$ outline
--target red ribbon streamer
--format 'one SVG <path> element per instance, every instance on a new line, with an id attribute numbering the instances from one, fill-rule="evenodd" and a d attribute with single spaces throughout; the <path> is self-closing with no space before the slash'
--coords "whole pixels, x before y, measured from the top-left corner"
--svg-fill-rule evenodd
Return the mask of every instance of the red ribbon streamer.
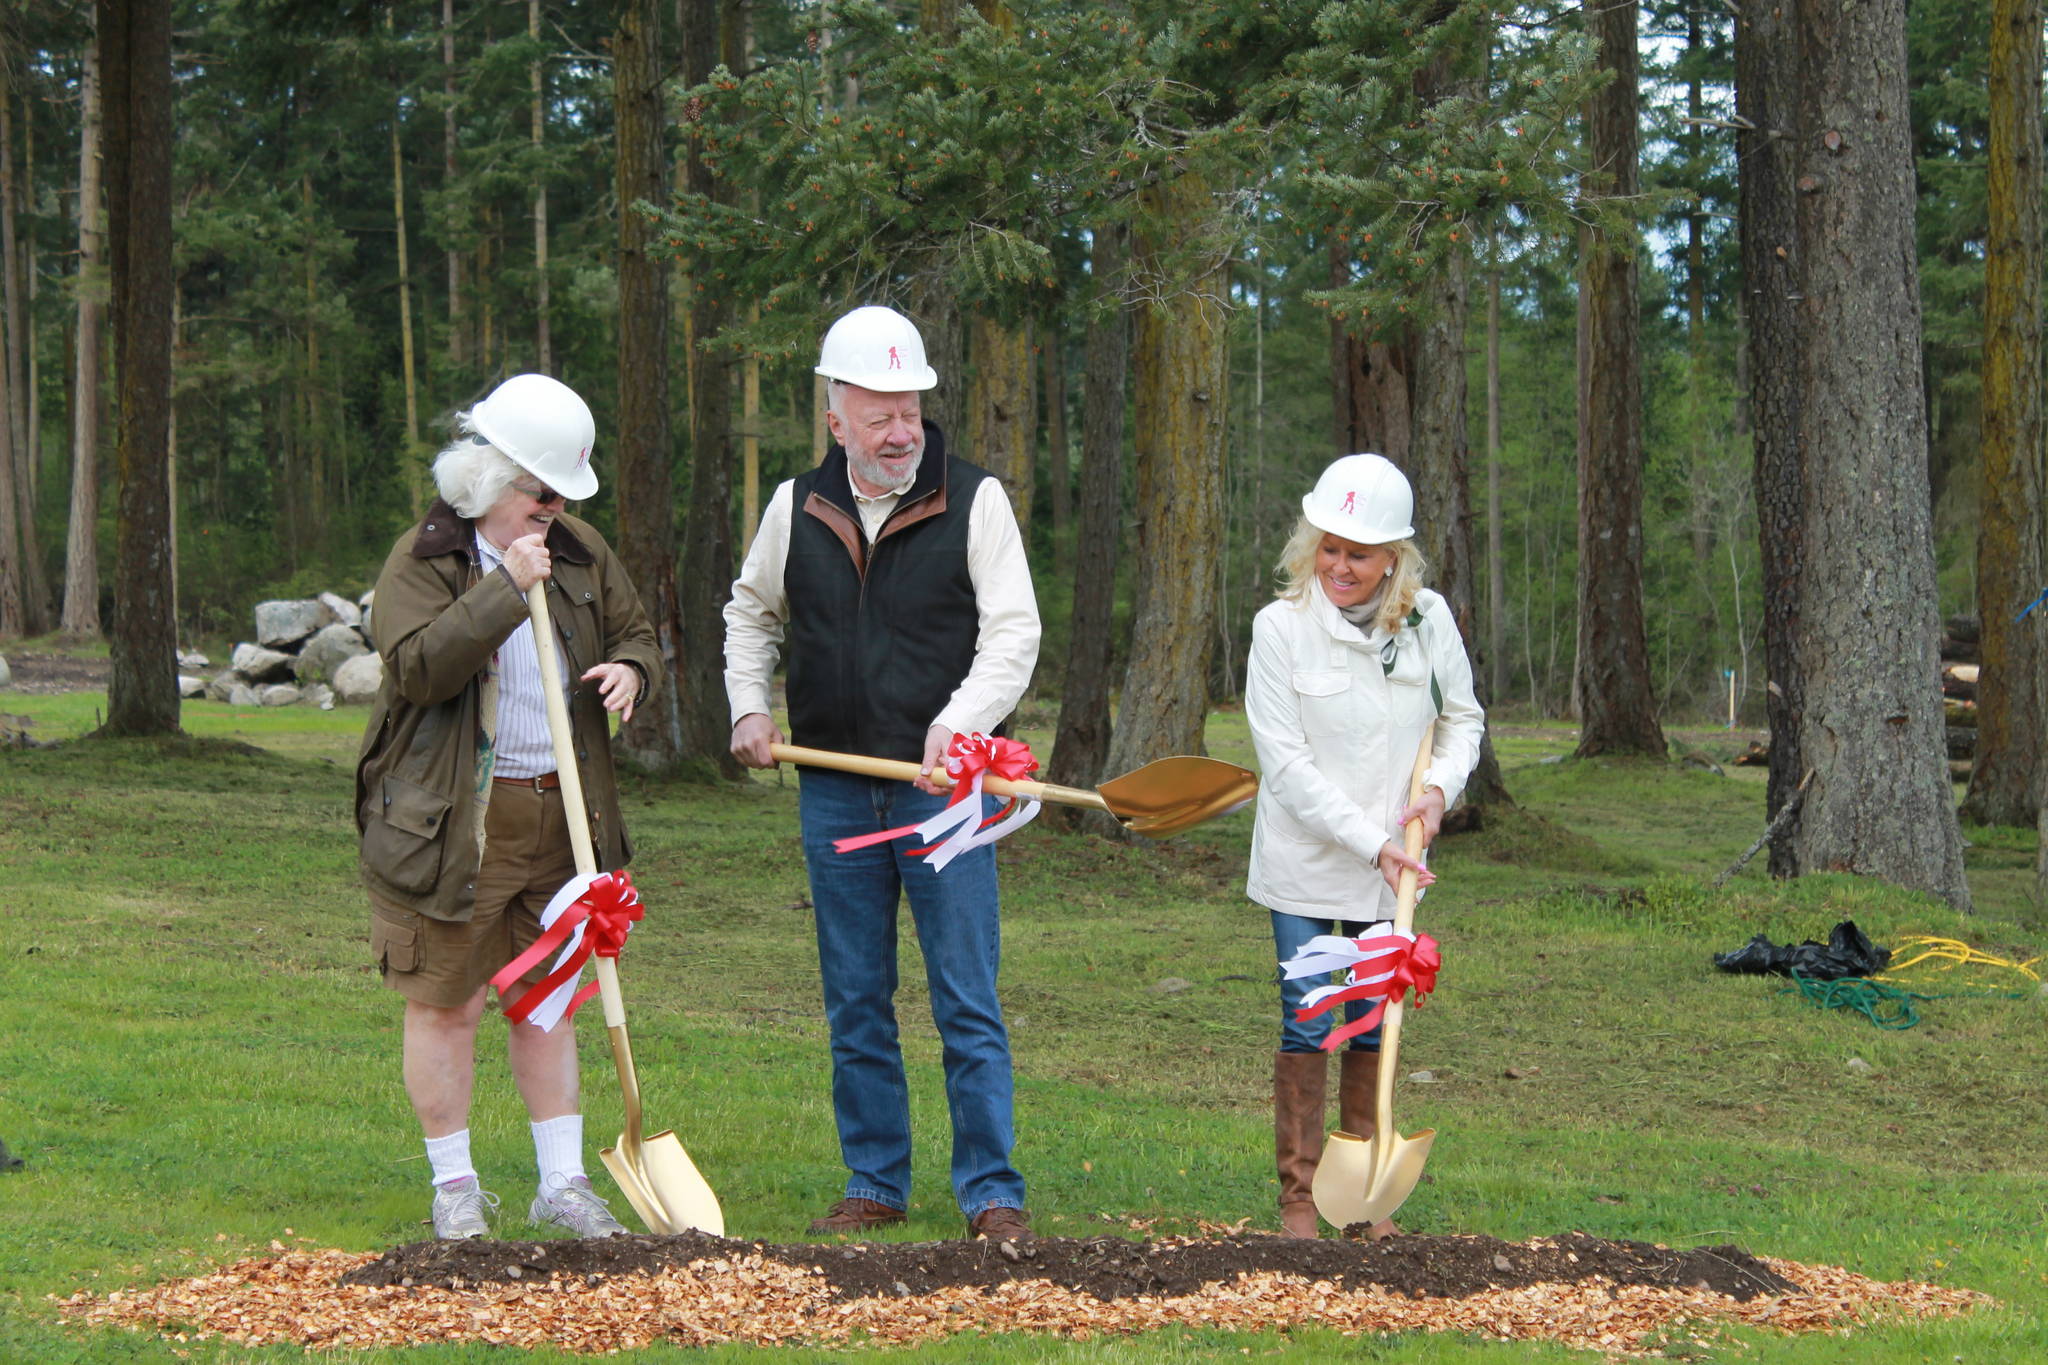
<path id="1" fill-rule="evenodd" d="M 1371 965 L 1392 972 L 1386 979 L 1358 985 L 1327 995 L 1313 1006 L 1296 1010 L 1297 1020 L 1303 1022 L 1319 1016 L 1344 1002 L 1369 999 L 1379 1001 L 1366 1015 L 1332 1030 L 1322 1045 L 1322 1050 L 1333 1051 L 1354 1037 L 1378 1026 L 1389 1003 L 1399 1002 L 1410 992 L 1418 1009 L 1434 989 L 1441 962 L 1438 942 L 1426 934 L 1418 934 L 1412 943 L 1397 934 L 1354 940 L 1361 952 L 1395 949 Z"/>
<path id="2" fill-rule="evenodd" d="M 575 979 L 593 955 L 617 959 L 633 924 L 644 918 L 644 907 L 626 870 L 596 876 L 582 897 L 572 903 L 534 943 L 491 978 L 490 984 L 500 992 L 500 997 L 528 971 L 560 949 L 580 923 L 586 926 L 580 945 L 569 960 L 504 1005 L 504 1014 L 515 1023 L 522 1022 L 563 983 Z M 574 995 L 562 1017 L 567 1020 L 600 988 L 594 980 Z"/>
<path id="3" fill-rule="evenodd" d="M 1002 737 L 991 737 L 978 732 L 971 734 L 956 734 L 948 747 L 945 766 L 954 783 L 946 809 L 963 802 L 975 790 L 976 777 L 986 774 L 1012 781 L 1026 780 L 1038 767 L 1038 761 L 1025 743 Z M 916 833 L 924 821 L 912 825 L 834 840 L 835 851 L 844 853 Z M 984 828 L 1003 819 L 1015 805 L 1014 799 L 994 815 L 981 820 L 977 828 Z M 929 848 L 913 850 L 917 855 L 929 852 Z"/>

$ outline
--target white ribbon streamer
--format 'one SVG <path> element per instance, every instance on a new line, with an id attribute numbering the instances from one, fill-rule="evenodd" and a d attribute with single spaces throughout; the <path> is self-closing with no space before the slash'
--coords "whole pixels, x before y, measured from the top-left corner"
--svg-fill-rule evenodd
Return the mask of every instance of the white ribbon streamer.
<path id="1" fill-rule="evenodd" d="M 1008 816 L 982 829 L 982 772 L 976 772 L 968 795 L 951 804 L 916 828 L 918 836 L 929 843 L 942 840 L 927 852 L 924 859 L 936 870 L 942 870 L 956 857 L 972 849 L 992 843 L 1028 823 L 1038 812 L 1041 802 L 1019 797 L 1015 808 Z"/>
<path id="2" fill-rule="evenodd" d="M 580 971 L 577 976 L 561 984 L 527 1016 L 525 1023 L 536 1025 L 548 1033 L 560 1022 L 571 1001 L 578 991 L 581 977 Z M 584 896 L 597 877 L 578 874 L 573 877 L 557 892 L 539 918 L 544 933 L 574 904 Z M 585 923 L 578 923 L 552 963 L 550 971 L 564 966 L 580 947 L 585 928 Z"/>

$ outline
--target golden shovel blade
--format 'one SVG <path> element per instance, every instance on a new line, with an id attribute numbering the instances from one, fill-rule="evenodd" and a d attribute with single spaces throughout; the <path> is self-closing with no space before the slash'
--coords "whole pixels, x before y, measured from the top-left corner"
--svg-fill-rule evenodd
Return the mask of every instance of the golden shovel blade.
<path id="1" fill-rule="evenodd" d="M 1132 831 L 1153 838 L 1164 838 L 1241 808 L 1256 796 L 1259 780 L 1253 771 L 1216 759 L 1193 756 L 1177 756 L 1160 759 L 1101 783 L 1097 790 L 1110 811 Z"/>
<path id="2" fill-rule="evenodd" d="M 1340 1230 L 1356 1224 L 1372 1224 L 1392 1216 L 1407 1199 L 1419 1182 L 1436 1131 L 1429 1129 L 1407 1138 L 1395 1132 L 1389 1140 L 1363 1139 L 1342 1130 L 1331 1131 L 1311 1185 L 1312 1198 L 1321 1217 Z"/>
<path id="3" fill-rule="evenodd" d="M 601 1160 L 650 1232 L 669 1236 L 692 1228 L 717 1236 L 725 1235 L 722 1209 L 717 1198 L 672 1130 L 664 1130 L 644 1140 L 635 1152 L 628 1148 L 622 1135 L 618 1146 L 600 1150 Z"/>

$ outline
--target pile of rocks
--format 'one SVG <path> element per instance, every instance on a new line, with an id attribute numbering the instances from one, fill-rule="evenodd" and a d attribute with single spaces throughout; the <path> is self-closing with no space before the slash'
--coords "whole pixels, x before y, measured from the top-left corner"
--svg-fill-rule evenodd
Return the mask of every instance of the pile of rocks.
<path id="1" fill-rule="evenodd" d="M 308 704 L 330 709 L 337 703 L 366 703 L 374 699 L 382 680 L 382 661 L 369 644 L 366 633 L 373 594 L 366 593 L 355 603 L 330 592 L 306 600 L 275 600 L 259 603 L 254 610 L 256 641 L 235 644 L 229 666 L 208 679 L 199 675 L 211 662 L 201 654 L 180 655 L 180 694 L 188 698 L 207 697 L 239 706 Z"/>

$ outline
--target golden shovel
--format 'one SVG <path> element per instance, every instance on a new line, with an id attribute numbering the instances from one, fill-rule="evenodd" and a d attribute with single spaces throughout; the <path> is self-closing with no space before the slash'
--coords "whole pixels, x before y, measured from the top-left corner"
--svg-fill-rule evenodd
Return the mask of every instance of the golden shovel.
<path id="1" fill-rule="evenodd" d="M 594 956 L 593 960 L 616 1069 L 623 1094 L 625 1128 L 615 1147 L 600 1150 L 601 1160 L 651 1233 L 667 1235 L 693 1228 L 718 1236 L 724 1236 L 723 1213 L 717 1198 L 671 1129 L 643 1139 L 640 1093 L 625 1022 L 616 958 Z M 556 642 L 545 597 L 545 579 L 529 589 L 528 603 L 567 823 L 579 876 L 593 876 L 597 869 L 571 733 L 570 719 L 562 692 Z"/>
<path id="2" fill-rule="evenodd" d="M 1374 1136 L 1368 1140 L 1340 1129 L 1330 1133 L 1310 1189 L 1319 1214 L 1339 1230 L 1360 1223 L 1371 1225 L 1389 1217 L 1402 1205 L 1418 1183 L 1435 1134 L 1432 1128 L 1407 1138 L 1394 1130 L 1392 1108 L 1403 1004 L 1397 999 L 1387 1005 L 1381 1025 L 1381 1044 L 1376 1088 Z M 1419 878 L 1412 869 L 1404 869 L 1398 883 L 1395 931 L 1404 934 L 1411 930 Z M 1419 801 L 1433 749 L 1434 721 L 1425 732 L 1410 778 L 1409 805 Z M 1409 857 L 1420 859 L 1423 849 L 1422 821 L 1413 818 L 1407 825 L 1403 841 Z"/>
<path id="3" fill-rule="evenodd" d="M 1232 813 L 1252 800 L 1257 791 L 1257 774 L 1236 765 L 1203 756 L 1166 757 L 1104 782 L 1094 790 L 986 776 L 981 784 L 985 792 L 1095 809 L 1110 814 L 1132 832 L 1156 839 L 1169 837 L 1208 820 Z M 922 772 L 918 764 L 780 744 L 770 746 L 775 760 L 913 782 Z M 930 775 L 934 785 L 950 786 L 950 777 L 941 769 Z"/>

